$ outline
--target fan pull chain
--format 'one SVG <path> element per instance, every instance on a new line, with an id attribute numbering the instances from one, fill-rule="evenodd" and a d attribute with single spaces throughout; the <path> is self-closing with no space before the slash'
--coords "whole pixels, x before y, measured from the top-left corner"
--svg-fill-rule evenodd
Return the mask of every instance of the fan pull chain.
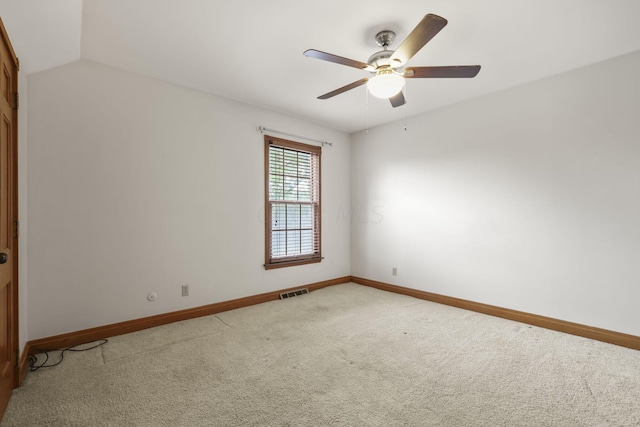
<path id="1" fill-rule="evenodd" d="M 406 104 L 402 107 L 404 107 L 404 130 L 406 133 L 407 129 L 407 108 Z M 407 97 L 407 86 L 405 83 L 404 88 L 404 92 L 405 100 Z"/>

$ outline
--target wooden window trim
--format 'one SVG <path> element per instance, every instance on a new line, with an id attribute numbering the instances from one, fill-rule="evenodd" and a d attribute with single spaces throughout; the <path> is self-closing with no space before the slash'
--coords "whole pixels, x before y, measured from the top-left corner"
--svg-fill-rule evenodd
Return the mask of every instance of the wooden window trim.
<path id="1" fill-rule="evenodd" d="M 321 201 L 321 147 L 264 135 L 265 177 L 264 183 L 265 187 L 265 262 L 264 266 L 266 270 L 321 262 L 323 258 L 321 251 L 321 212 L 322 208 Z M 317 253 L 290 257 L 284 257 L 273 259 L 271 257 L 272 231 L 271 204 L 269 193 L 269 185 L 270 181 L 269 172 L 269 149 L 271 145 L 297 151 L 310 153 L 317 156 L 318 160 L 317 175 L 317 189 L 318 193 L 317 212 L 317 217 L 314 217 L 315 226 L 314 230 L 317 237 Z"/>

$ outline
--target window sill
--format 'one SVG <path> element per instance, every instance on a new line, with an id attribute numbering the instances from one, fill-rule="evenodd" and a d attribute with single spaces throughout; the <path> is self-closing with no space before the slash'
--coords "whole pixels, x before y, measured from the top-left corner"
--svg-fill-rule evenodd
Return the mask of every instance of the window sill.
<path id="1" fill-rule="evenodd" d="M 279 268 L 295 266 L 321 262 L 324 257 L 319 257 L 317 258 L 312 258 L 296 260 L 291 260 L 279 262 L 267 263 L 264 264 L 265 269 L 267 270 Z"/>

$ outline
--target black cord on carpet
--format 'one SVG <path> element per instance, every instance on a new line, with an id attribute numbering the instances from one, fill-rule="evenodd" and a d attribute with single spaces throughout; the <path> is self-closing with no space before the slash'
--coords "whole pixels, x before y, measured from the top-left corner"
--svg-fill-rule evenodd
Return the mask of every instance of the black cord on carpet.
<path id="1" fill-rule="evenodd" d="M 98 343 L 90 347 L 84 348 L 76 348 L 82 346 L 90 343 L 91 342 L 80 344 L 62 349 L 47 350 L 37 354 L 28 356 L 29 364 L 29 368 L 31 372 L 37 371 L 42 368 L 48 368 L 56 366 L 62 363 L 64 356 L 65 352 L 82 352 L 94 349 L 100 347 L 108 342 L 107 338 L 102 340 L 96 341 L 94 342 Z M 55 352 L 60 351 L 60 358 L 57 362 L 47 365 L 49 358 L 49 352 Z M 38 359 L 37 355 L 44 354 L 44 361 L 40 364 L 36 365 Z"/>

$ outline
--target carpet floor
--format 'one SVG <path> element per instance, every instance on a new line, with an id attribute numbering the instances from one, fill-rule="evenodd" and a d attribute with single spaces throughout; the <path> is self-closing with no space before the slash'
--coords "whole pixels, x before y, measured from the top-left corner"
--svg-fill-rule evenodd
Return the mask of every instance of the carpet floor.
<path id="1" fill-rule="evenodd" d="M 59 366 L 28 373 L 23 386 L 14 391 L 1 426 L 378 426 L 640 426 L 640 352 L 633 350 L 353 284 L 329 287 L 287 300 L 275 301 L 111 338 L 106 345 L 86 352 L 67 353 Z"/>

